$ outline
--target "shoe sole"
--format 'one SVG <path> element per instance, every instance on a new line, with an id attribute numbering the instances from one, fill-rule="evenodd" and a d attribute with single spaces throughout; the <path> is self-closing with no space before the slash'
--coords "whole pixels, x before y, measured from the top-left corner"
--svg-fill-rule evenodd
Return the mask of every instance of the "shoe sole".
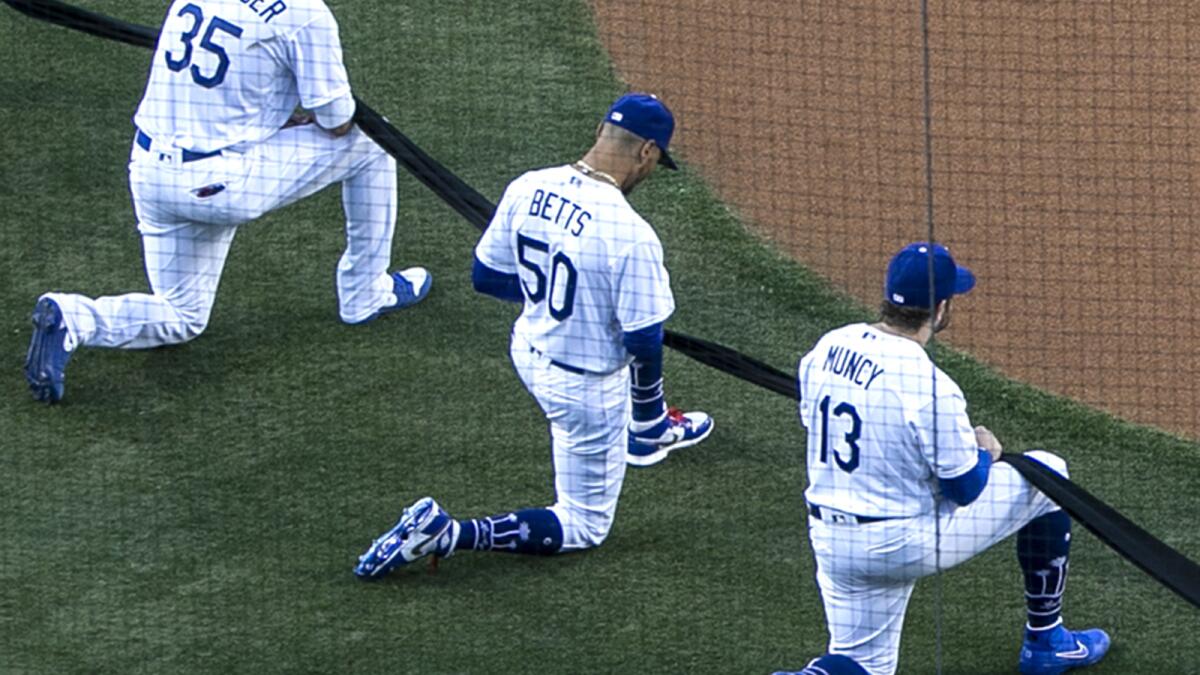
<path id="1" fill-rule="evenodd" d="M 1100 655 L 1093 658 L 1077 661 L 1069 661 L 1063 662 L 1053 665 L 1047 665 L 1045 668 L 1039 669 L 1026 670 L 1030 667 L 1023 664 L 1019 664 L 1019 672 L 1023 675 L 1060 675 L 1074 669 L 1085 668 L 1099 663 L 1107 654 L 1107 647 Z"/>
<path id="2" fill-rule="evenodd" d="M 665 460 L 671 452 L 693 446 L 705 440 L 712 432 L 715 427 L 715 421 L 712 421 L 705 432 L 694 438 L 680 441 L 663 447 L 653 453 L 646 455 L 635 455 L 627 452 L 626 457 L 627 464 L 641 468 L 651 466 Z"/>
<path id="3" fill-rule="evenodd" d="M 1019 672 L 1023 675 L 1061 675 L 1071 670 L 1088 667 L 1097 663 L 1103 659 L 1097 659 L 1093 661 L 1072 662 L 1059 666 L 1049 667 L 1048 669 L 1026 670 L 1023 668 L 1019 668 Z"/>
<path id="4" fill-rule="evenodd" d="M 34 399 L 40 402 L 55 403 L 62 399 L 65 388 L 62 379 L 56 382 L 45 361 L 53 331 L 57 328 L 60 315 L 49 300 L 41 300 L 36 305 L 31 317 L 34 330 L 28 351 L 25 366 L 25 374 Z"/>

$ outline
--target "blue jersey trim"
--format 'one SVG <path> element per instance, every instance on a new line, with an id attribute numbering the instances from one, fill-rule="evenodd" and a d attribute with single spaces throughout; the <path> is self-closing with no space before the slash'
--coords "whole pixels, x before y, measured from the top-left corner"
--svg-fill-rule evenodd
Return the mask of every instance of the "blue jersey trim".
<path id="1" fill-rule="evenodd" d="M 476 291 L 485 294 L 507 301 L 523 303 L 524 299 L 517 274 L 507 274 L 489 267 L 483 263 L 476 257 L 473 264 L 472 275 L 473 286 Z"/>
<path id="2" fill-rule="evenodd" d="M 661 322 L 633 331 L 623 332 L 623 343 L 628 352 L 637 359 L 647 361 L 656 359 L 661 363 L 662 355 L 662 346 L 664 333 L 663 325 Z"/>
<path id="3" fill-rule="evenodd" d="M 977 463 L 974 468 L 962 475 L 951 479 L 939 479 L 942 495 L 961 506 L 966 506 L 976 500 L 986 486 L 992 461 L 991 455 L 985 450 L 979 448 Z"/>

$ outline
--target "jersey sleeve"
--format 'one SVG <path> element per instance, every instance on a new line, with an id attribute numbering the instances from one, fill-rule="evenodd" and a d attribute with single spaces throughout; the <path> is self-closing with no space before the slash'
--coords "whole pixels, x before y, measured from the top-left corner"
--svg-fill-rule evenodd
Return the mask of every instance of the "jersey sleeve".
<path id="1" fill-rule="evenodd" d="M 804 395 L 804 384 L 813 359 L 813 355 L 817 351 L 814 349 L 803 356 L 799 363 L 797 371 L 796 385 L 797 401 L 799 420 L 802 426 L 808 428 L 808 420 L 811 413 L 811 404 Z"/>
<path id="2" fill-rule="evenodd" d="M 499 203 L 491 221 L 476 245 L 475 256 L 481 263 L 494 270 L 507 274 L 517 274 L 519 270 L 512 243 L 512 232 L 514 211 L 519 201 L 517 183 L 515 180 L 506 190 Z"/>
<path id="3" fill-rule="evenodd" d="M 935 403 L 931 401 L 921 409 L 914 425 L 923 457 L 936 477 L 944 479 L 956 478 L 970 471 L 976 465 L 978 457 L 978 446 L 973 429 L 966 411 L 967 405 L 961 390 L 951 382 L 941 380 L 938 387 L 951 390 L 939 393 Z"/>
<path id="4" fill-rule="evenodd" d="M 350 85 L 344 63 L 337 22 L 332 14 L 322 3 L 322 7 L 317 11 L 300 27 L 289 35 L 286 40 L 288 54 L 293 70 L 302 107 L 313 110 L 350 94 Z"/>
<path id="5" fill-rule="evenodd" d="M 656 238 L 636 242 L 624 250 L 615 264 L 615 274 L 612 286 L 613 300 L 617 318 L 623 332 L 632 332 L 666 320 L 673 313 L 675 306 L 668 273 L 663 262 L 663 253 L 661 245 Z"/>

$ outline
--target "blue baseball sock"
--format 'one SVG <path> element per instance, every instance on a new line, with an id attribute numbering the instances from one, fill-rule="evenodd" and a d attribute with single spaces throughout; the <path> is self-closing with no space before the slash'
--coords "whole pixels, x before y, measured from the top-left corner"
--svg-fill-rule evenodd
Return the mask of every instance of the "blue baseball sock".
<path id="1" fill-rule="evenodd" d="M 630 367 L 631 383 L 632 415 L 633 422 L 643 425 L 636 430 L 642 431 L 666 420 L 667 409 L 665 405 L 662 368 L 663 329 L 661 323 L 632 332 L 624 333 L 623 343 L 630 354 L 634 356 L 634 360 Z"/>
<path id="2" fill-rule="evenodd" d="M 1035 632 L 1053 628 L 1060 623 L 1063 597 L 1068 570 L 1071 522 L 1069 516 L 1061 509 L 1034 519 L 1017 532 L 1017 555 L 1024 575 L 1029 630 Z"/>
<path id="3" fill-rule="evenodd" d="M 642 423 L 656 422 L 665 418 L 667 411 L 665 404 L 661 356 L 660 360 L 654 361 L 635 360 L 630 367 L 631 381 L 632 420 Z"/>
<path id="4" fill-rule="evenodd" d="M 529 509 L 482 518 L 460 521 L 460 531 L 454 546 L 456 550 L 498 551 L 537 555 L 551 555 L 557 553 L 562 546 L 563 536 L 562 526 L 554 512 L 546 508 Z"/>

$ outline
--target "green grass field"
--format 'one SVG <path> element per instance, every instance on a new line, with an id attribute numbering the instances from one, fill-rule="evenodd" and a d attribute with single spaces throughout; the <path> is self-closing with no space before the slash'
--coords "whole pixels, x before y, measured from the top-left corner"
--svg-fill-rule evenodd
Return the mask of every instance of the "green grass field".
<path id="1" fill-rule="evenodd" d="M 331 278 L 343 235 L 339 193 L 333 189 L 243 228 L 230 256 L 209 331 L 187 346 L 144 352 L 84 351 L 72 361 L 65 404 L 49 408 L 30 401 L 21 372 L 33 302 L 45 290 L 111 293 L 146 288 L 124 169 L 150 53 L 36 23 L 0 8 L 0 113 L 5 161 L 0 172 L 0 356 L 0 509 L 0 673 L 428 672 L 439 673 L 761 673 L 802 664 L 825 648 L 825 628 L 802 516 L 803 440 L 790 401 L 671 354 L 666 360 L 670 402 L 712 412 L 719 425 L 708 443 L 627 477 L 617 523 L 603 548 L 547 560 L 461 553 L 430 576 L 422 565 L 369 585 L 350 574 L 356 556 L 413 499 L 430 493 L 455 514 L 471 517 L 552 499 L 549 442 L 543 418 L 507 363 L 507 338 L 514 308 L 473 293 L 468 276 L 476 231 L 404 174 L 395 265 L 424 264 L 435 274 L 434 292 L 422 306 L 361 329 L 338 323 Z M 584 1 L 333 2 L 357 94 L 491 199 L 520 171 L 580 157 L 598 117 L 622 87 L 609 68 Z M 669 327 L 729 345 L 789 370 L 822 330 L 867 316 L 862 309 L 749 234 L 693 172 L 660 172 L 632 200 L 661 233 L 679 308 Z M 999 378 L 961 355 L 940 353 L 945 368 L 965 387 L 975 421 L 991 426 L 1010 448 L 1053 447 L 1072 462 L 1072 477 L 1193 558 L 1200 558 L 1198 445 L 1118 421 Z M 1096 673 L 1200 673 L 1200 615 L 1077 527 L 1066 611 L 1071 624 L 1107 627 L 1116 647 Z M 1014 673 L 1024 613 L 1019 571 L 1009 542 L 917 589 L 903 636 L 902 673 L 933 673 L 936 617 L 941 613 L 945 673 Z M 80 4 L 127 19 L 157 25 L 164 2 L 104 0 Z"/>

